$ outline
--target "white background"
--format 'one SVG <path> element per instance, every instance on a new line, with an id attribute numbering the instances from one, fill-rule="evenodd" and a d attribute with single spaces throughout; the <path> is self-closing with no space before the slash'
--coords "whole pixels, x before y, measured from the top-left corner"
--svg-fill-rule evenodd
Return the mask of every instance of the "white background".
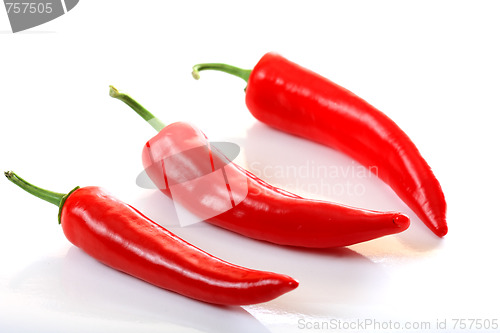
<path id="1" fill-rule="evenodd" d="M 492 1 L 248 1 L 81 1 L 73 10 L 58 19 L 22 33 L 12 34 L 5 11 L 0 9 L 0 170 L 11 170 L 40 186 L 64 193 L 75 186 L 100 185 L 198 247 L 235 264 L 289 274 L 300 281 L 299 288 L 271 302 L 253 306 L 224 308 L 201 303 L 157 288 L 103 266 L 69 243 L 57 222 L 57 208 L 22 191 L 2 177 L 0 181 L 0 332 L 338 332 L 334 324 L 377 321 L 380 326 L 430 323 L 430 331 L 452 331 L 457 319 L 500 320 L 498 257 L 500 242 L 498 157 L 500 100 L 500 4 Z M 271 183 L 300 194 L 372 209 L 401 211 L 409 215 L 413 224 L 406 232 L 346 248 L 327 250 L 303 250 L 258 242 L 203 223 L 180 228 L 171 201 L 154 190 L 141 189 L 134 181 L 141 170 L 141 147 L 156 132 L 120 102 L 107 96 L 109 83 L 132 95 L 165 122 L 190 121 L 203 130 L 211 140 L 237 142 L 243 149 L 236 161 Z M 251 69 L 267 51 L 274 51 L 343 85 L 389 115 L 411 137 L 438 177 L 447 198 L 449 233 L 443 240 L 434 236 L 385 184 L 375 178 L 349 174 L 323 179 L 310 174 L 300 177 L 269 172 L 288 166 L 315 168 L 324 164 L 348 171 L 359 167 L 350 158 L 327 148 L 275 131 L 255 121 L 244 106 L 244 81 L 222 73 L 203 72 L 199 81 L 191 79 L 191 66 L 199 62 L 224 62 Z M 370 331 L 377 326 L 353 326 L 348 331 Z M 321 184 L 337 189 L 329 193 L 314 190 Z M 346 184 L 357 184 L 360 192 L 348 194 Z"/>

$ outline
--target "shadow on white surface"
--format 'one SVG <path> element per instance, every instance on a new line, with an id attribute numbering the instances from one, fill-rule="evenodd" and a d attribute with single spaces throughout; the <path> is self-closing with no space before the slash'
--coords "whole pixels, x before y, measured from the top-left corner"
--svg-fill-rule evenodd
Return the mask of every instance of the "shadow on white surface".
<path id="1" fill-rule="evenodd" d="M 64 318 L 69 315 L 70 319 L 84 319 L 84 327 L 74 327 L 76 331 L 106 331 L 111 328 L 116 328 L 116 323 L 125 324 L 133 331 L 138 328 L 168 328 L 174 326 L 180 329 L 193 329 L 197 332 L 220 332 L 224 331 L 257 332 L 269 332 L 261 323 L 241 307 L 217 306 L 201 302 L 161 289 L 128 275 L 112 269 L 98 262 L 76 247 L 71 246 L 65 256 L 48 258 L 45 260 L 36 262 L 22 271 L 12 279 L 10 287 L 15 293 L 22 296 L 37 311 L 53 314 L 63 320 L 46 327 L 48 330 L 66 327 L 66 331 L 73 331 L 71 322 L 64 322 Z M 96 321 L 105 323 L 100 327 L 94 327 Z"/>
<path id="2" fill-rule="evenodd" d="M 372 260 L 355 249 L 348 248 L 312 249 L 284 246 L 256 240 L 235 233 L 203 222 L 184 227 L 179 226 L 171 199 L 159 191 L 148 191 L 132 204 L 155 221 L 194 245 L 212 254 L 235 264 L 257 269 L 272 271 L 289 275 L 301 282 L 297 289 L 270 302 L 256 306 L 261 310 L 270 311 L 277 309 L 285 313 L 300 313 L 310 315 L 316 315 L 326 313 L 332 309 L 328 307 L 321 307 L 320 304 L 327 303 L 331 306 L 375 302 L 381 297 L 390 278 L 388 277 L 384 266 L 378 265 Z M 370 246 L 376 246 L 369 241 L 362 250 L 370 254 Z M 390 254 L 386 257 L 398 256 Z"/>
<path id="3" fill-rule="evenodd" d="M 371 172 L 348 156 L 331 148 L 294 136 L 281 132 L 259 122 L 255 122 L 248 131 L 242 148 L 246 159 L 247 169 L 274 186 L 280 187 L 307 198 L 331 201 L 355 207 L 384 211 L 398 211 L 410 216 L 411 224 L 409 229 L 399 234 L 390 237 L 397 237 L 403 246 L 419 252 L 431 251 L 440 246 L 441 240 L 431 232 L 397 195 L 393 192 L 391 188 Z"/>

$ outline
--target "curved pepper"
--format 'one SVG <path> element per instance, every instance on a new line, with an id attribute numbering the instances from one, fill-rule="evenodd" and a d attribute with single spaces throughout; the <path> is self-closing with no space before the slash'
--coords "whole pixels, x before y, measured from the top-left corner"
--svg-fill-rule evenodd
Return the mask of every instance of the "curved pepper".
<path id="1" fill-rule="evenodd" d="M 399 196 L 435 234 L 441 237 L 447 233 L 448 229 L 446 221 L 446 203 L 440 184 L 412 141 L 390 118 L 353 93 L 329 80 L 274 53 L 268 53 L 262 57 L 253 70 L 247 70 L 224 64 L 213 63 L 201 64 L 193 66 L 193 76 L 198 80 L 200 71 L 210 69 L 226 72 L 237 76 L 247 81 L 246 94 L 246 105 L 255 118 L 275 128 L 337 149 L 349 155 L 369 168 L 376 167 L 377 175 L 393 189 Z"/>
<path id="2" fill-rule="evenodd" d="M 205 221 L 249 237 L 283 245 L 319 248 L 338 247 L 349 245 L 404 231 L 409 227 L 409 220 L 405 215 L 394 212 L 380 212 L 355 208 L 324 201 L 307 199 L 272 186 L 229 160 L 217 149 L 211 146 L 202 132 L 190 124 L 178 122 L 165 126 L 156 118 L 128 95 L 120 93 L 112 86 L 109 95 L 124 101 L 160 132 L 145 144 L 142 156 L 144 168 L 151 179 L 160 190 L 198 216 L 207 217 Z M 209 174 L 221 173 L 223 181 L 213 181 Z"/>
<path id="3" fill-rule="evenodd" d="M 148 218 L 136 209 L 112 196 L 102 188 L 93 186 L 76 188 L 67 195 L 45 190 L 32 185 L 12 172 L 5 172 L 6 177 L 11 181 L 33 195 L 59 206 L 60 223 L 68 240 L 94 258 L 107 265 L 157 286 L 205 302 L 227 305 L 245 305 L 266 302 L 298 287 L 298 282 L 288 276 L 274 273 L 249 269 L 226 262 L 209 254 L 190 244 Z"/>

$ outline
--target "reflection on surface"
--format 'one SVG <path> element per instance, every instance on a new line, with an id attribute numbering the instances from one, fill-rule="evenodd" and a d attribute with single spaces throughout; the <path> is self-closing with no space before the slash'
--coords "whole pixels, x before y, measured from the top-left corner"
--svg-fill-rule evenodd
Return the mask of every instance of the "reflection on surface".
<path id="1" fill-rule="evenodd" d="M 17 293 L 27 295 L 31 302 L 37 302 L 41 311 L 69 314 L 73 317 L 86 319 L 85 323 L 92 327 L 93 322 L 101 320 L 109 323 L 109 328 L 118 323 L 126 323 L 131 329 L 154 327 L 176 327 L 194 329 L 198 332 L 221 332 L 225 331 L 254 332 L 269 332 L 257 319 L 240 307 L 217 306 L 197 301 L 156 287 L 101 264 L 72 245 L 65 256 L 46 259 L 29 266 L 15 277 L 10 287 Z M 64 323 L 59 322 L 58 327 L 63 327 Z M 105 332 L 107 328 L 103 327 L 101 331 Z"/>
<path id="2" fill-rule="evenodd" d="M 271 184 L 308 198 L 332 201 L 343 204 L 356 207 L 384 211 L 399 211 L 409 216 L 411 221 L 410 228 L 404 232 L 393 236 L 399 240 L 398 247 L 393 249 L 392 253 L 404 252 L 408 254 L 415 251 L 421 253 L 433 250 L 440 245 L 442 240 L 429 231 L 417 217 L 395 193 L 392 189 L 376 176 L 376 167 L 370 172 L 348 156 L 331 148 L 308 141 L 276 130 L 256 121 L 249 129 L 242 147 L 248 169 Z"/>

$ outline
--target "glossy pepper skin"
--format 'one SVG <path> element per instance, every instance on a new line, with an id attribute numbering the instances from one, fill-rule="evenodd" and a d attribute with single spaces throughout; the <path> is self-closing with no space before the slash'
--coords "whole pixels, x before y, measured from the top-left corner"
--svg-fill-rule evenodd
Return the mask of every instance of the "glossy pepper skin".
<path id="1" fill-rule="evenodd" d="M 314 248 L 325 248 L 346 246 L 401 232 L 409 228 L 409 220 L 405 215 L 395 212 L 379 212 L 349 207 L 330 202 L 303 198 L 269 184 L 227 159 L 225 155 L 216 148 L 211 146 L 203 132 L 189 123 L 178 122 L 165 126 L 155 117 L 129 96 L 118 92 L 115 88 L 111 86 L 110 95 L 123 101 L 151 124 L 162 124 L 154 127 L 160 132 L 145 144 L 142 155 L 143 165 L 148 175 L 157 188 L 196 215 L 206 217 L 207 222 L 252 238 L 278 244 Z M 218 182 L 213 175 L 221 175 Z"/>
<path id="2" fill-rule="evenodd" d="M 201 64 L 194 67 L 193 74 L 196 78 L 198 70 L 216 69 L 240 76 L 247 81 L 245 102 L 249 110 L 255 118 L 272 127 L 331 147 L 347 154 L 371 169 L 375 166 L 379 177 L 390 186 L 399 196 L 435 234 L 441 237 L 447 233 L 448 229 L 446 221 L 446 203 L 442 189 L 431 169 L 409 137 L 391 119 L 355 94 L 331 81 L 274 53 L 268 53 L 263 56 L 253 70 L 243 70 L 222 64 Z"/>
<path id="3" fill-rule="evenodd" d="M 60 222 L 65 235 L 70 242 L 104 264 L 157 286 L 191 298 L 210 303 L 225 305 L 245 305 L 266 302 L 296 288 L 299 284 L 293 279 L 285 275 L 250 269 L 232 264 L 215 257 L 190 244 L 148 218 L 131 206 L 117 199 L 100 187 L 90 186 L 76 189 L 65 196 L 60 206 Z M 26 182 L 12 172 L 8 172 L 5 176 L 22 187 Z"/>

